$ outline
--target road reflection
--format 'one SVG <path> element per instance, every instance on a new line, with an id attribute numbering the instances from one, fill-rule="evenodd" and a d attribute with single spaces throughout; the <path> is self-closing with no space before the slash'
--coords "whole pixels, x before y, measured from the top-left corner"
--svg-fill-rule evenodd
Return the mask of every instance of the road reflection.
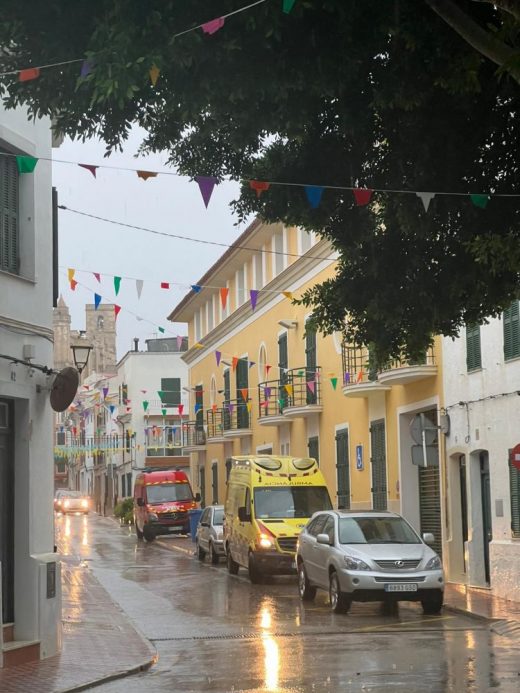
<path id="1" fill-rule="evenodd" d="M 260 611 L 260 627 L 262 630 L 262 644 L 264 651 L 264 683 L 266 691 L 275 692 L 279 690 L 280 654 L 278 643 L 271 633 L 273 625 L 273 603 L 271 599 L 267 598 L 263 601 Z"/>

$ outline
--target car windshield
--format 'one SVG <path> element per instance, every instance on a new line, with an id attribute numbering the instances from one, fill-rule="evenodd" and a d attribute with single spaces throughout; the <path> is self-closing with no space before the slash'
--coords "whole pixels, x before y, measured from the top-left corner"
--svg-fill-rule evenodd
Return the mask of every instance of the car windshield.
<path id="1" fill-rule="evenodd" d="M 73 499 L 82 498 L 82 494 L 80 492 L 74 491 L 66 491 L 59 494 L 59 497 Z"/>
<path id="2" fill-rule="evenodd" d="M 344 544 L 421 544 L 419 537 L 409 525 L 401 517 L 349 517 L 339 519 L 339 543 Z"/>
<path id="3" fill-rule="evenodd" d="M 223 525 L 223 521 L 224 513 L 223 509 L 216 509 L 215 511 L 214 509 L 213 520 L 213 524 L 216 525 Z"/>
<path id="4" fill-rule="evenodd" d="M 317 511 L 331 509 L 332 507 L 327 489 L 323 486 L 304 486 L 288 487 L 279 487 L 257 488 L 254 492 L 254 507 L 255 517 L 260 519 L 271 518 L 307 518 Z"/>
<path id="5" fill-rule="evenodd" d="M 185 482 L 185 483 L 146 485 L 147 502 L 151 504 L 178 501 L 192 500 L 193 496 L 189 484 Z"/>

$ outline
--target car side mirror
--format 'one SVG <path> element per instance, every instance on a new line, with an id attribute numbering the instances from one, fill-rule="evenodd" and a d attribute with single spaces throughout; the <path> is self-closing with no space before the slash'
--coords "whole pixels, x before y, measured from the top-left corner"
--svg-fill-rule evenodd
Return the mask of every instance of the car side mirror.
<path id="1" fill-rule="evenodd" d="M 137 499 L 137 506 L 142 507 L 144 507 L 145 503 L 144 498 L 140 497 L 138 498 Z"/>
<path id="2" fill-rule="evenodd" d="M 250 522 L 251 519 L 247 512 L 246 506 L 242 506 L 238 508 L 238 517 L 240 522 Z"/>
<path id="3" fill-rule="evenodd" d="M 195 495 L 195 502 L 200 502 L 201 500 L 201 495 L 198 491 Z"/>
<path id="4" fill-rule="evenodd" d="M 318 534 L 316 539 L 317 543 L 325 545 L 331 545 L 331 542 L 328 534 L 323 533 L 319 533 L 321 534 Z"/>
<path id="5" fill-rule="evenodd" d="M 424 542 L 428 545 L 430 545 L 434 544 L 435 540 L 434 534 L 429 532 L 425 533 L 423 533 L 422 537 Z"/>

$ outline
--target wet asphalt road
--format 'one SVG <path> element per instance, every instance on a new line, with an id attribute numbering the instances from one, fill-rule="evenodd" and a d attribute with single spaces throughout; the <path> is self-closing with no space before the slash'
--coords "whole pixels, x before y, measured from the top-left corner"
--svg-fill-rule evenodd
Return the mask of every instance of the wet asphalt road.
<path id="1" fill-rule="evenodd" d="M 266 584 L 251 585 L 242 569 L 237 577 L 228 575 L 224 565 L 214 566 L 200 562 L 192 555 L 193 546 L 189 538 L 161 538 L 152 544 L 137 541 L 130 529 L 118 527 L 113 521 L 93 515 L 86 517 L 56 517 L 56 532 L 65 553 L 79 556 L 136 626 L 156 647 L 159 661 L 150 671 L 96 687 L 100 693 L 165 693 L 209 691 L 228 693 L 269 691 L 283 693 L 354 691 L 385 691 L 443 693 L 447 691 L 520 691 L 520 640 L 493 634 L 487 623 L 446 611 L 439 616 L 424 616 L 419 606 L 402 604 L 396 614 L 384 615 L 378 604 L 357 604 L 347 616 L 330 614 L 326 595 L 319 593 L 314 603 L 301 604 L 297 592 L 296 578 L 274 578 Z"/>

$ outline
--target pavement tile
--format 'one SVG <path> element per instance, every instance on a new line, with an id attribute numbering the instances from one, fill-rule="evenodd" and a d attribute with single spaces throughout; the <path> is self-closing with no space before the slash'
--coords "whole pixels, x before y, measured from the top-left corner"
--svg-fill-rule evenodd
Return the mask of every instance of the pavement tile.
<path id="1" fill-rule="evenodd" d="M 63 648 L 59 655 L 40 661 L 0 670 L 0 692 L 5 693 L 19 693 L 29 691 L 40 693 L 64 693 L 68 691 L 85 689 L 98 682 L 117 678 L 146 669 L 156 661 L 156 651 L 130 623 L 125 615 L 91 573 L 86 563 L 63 561 L 62 566 L 63 612 Z"/>
<path id="2" fill-rule="evenodd" d="M 515 601 L 508 600 L 497 597 L 492 594 L 490 590 L 479 588 L 469 587 L 463 584 L 447 583 L 445 590 L 445 606 L 454 610 L 469 614 L 469 615 L 488 620 L 506 620 L 520 621 L 520 603 Z"/>

